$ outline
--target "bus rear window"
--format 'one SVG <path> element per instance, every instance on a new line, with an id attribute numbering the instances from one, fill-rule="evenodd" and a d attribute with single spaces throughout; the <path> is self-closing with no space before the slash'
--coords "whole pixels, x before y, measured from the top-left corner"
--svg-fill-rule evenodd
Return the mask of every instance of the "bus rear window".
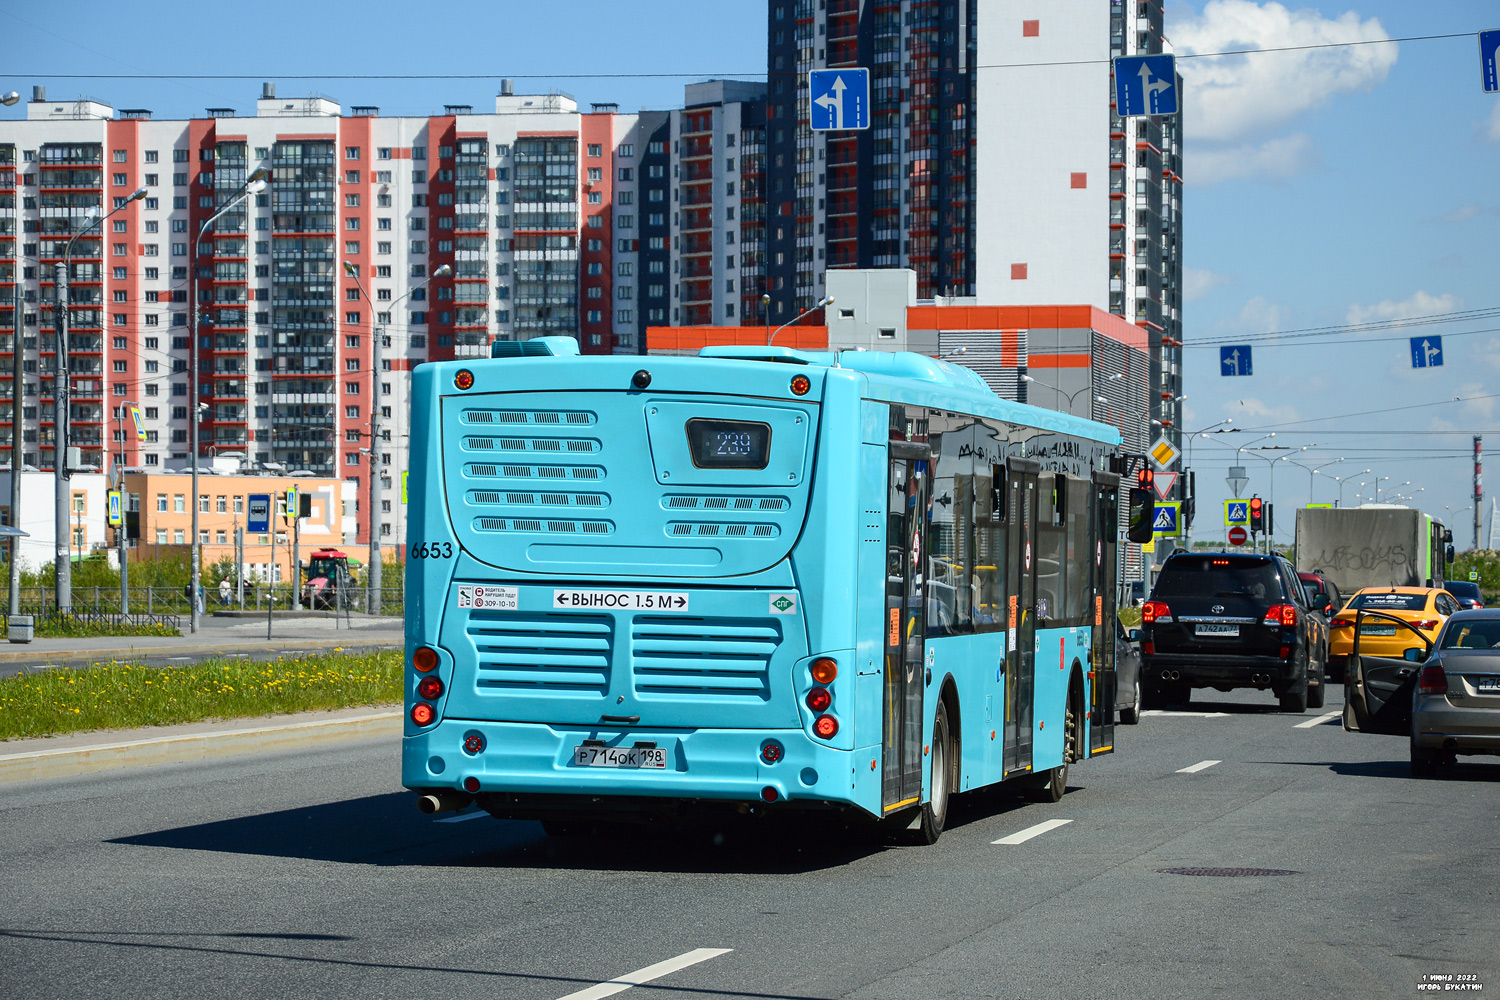
<path id="1" fill-rule="evenodd" d="M 693 463 L 697 468 L 761 470 L 767 466 L 769 457 L 770 425 L 759 422 L 693 419 L 687 422 L 686 429 Z"/>

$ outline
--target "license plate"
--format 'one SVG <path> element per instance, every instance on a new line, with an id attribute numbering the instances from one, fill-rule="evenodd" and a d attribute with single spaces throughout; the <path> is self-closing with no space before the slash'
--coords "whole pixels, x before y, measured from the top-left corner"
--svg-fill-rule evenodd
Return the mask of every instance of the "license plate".
<path id="1" fill-rule="evenodd" d="M 612 747 L 578 746 L 575 750 L 575 765 L 593 767 L 638 768 L 665 769 L 667 765 L 667 749 L 658 747 Z"/>
<path id="2" fill-rule="evenodd" d="M 1233 624 L 1197 624 L 1195 634 L 1199 636 L 1219 636 L 1236 637 L 1240 635 L 1240 626 Z"/>
<path id="3" fill-rule="evenodd" d="M 1476 688 L 1479 693 L 1484 694 L 1495 694 L 1500 695 L 1500 676 L 1493 676 L 1491 677 L 1481 677 L 1476 679 Z"/>
<path id="4" fill-rule="evenodd" d="M 1397 626 L 1393 625 L 1366 625 L 1361 627 L 1359 631 L 1361 635 L 1377 636 L 1392 636 L 1396 635 Z"/>

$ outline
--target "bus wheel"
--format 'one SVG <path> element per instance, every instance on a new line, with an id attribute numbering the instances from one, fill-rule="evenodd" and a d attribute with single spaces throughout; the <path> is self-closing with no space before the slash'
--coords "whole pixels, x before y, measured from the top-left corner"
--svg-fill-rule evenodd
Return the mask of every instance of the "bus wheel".
<path id="1" fill-rule="evenodd" d="M 1074 759 L 1077 745 L 1077 719 L 1074 710 L 1074 699 L 1070 691 L 1065 717 L 1063 763 L 1058 767 L 1051 768 L 1040 780 L 1042 782 L 1028 789 L 1028 798 L 1036 802 L 1055 803 L 1061 800 L 1066 790 L 1070 762 Z"/>
<path id="2" fill-rule="evenodd" d="M 930 845 L 938 840 L 944 827 L 951 794 L 955 786 L 956 764 L 945 701 L 939 700 L 931 746 L 930 799 L 922 806 L 917 839 L 921 843 Z"/>

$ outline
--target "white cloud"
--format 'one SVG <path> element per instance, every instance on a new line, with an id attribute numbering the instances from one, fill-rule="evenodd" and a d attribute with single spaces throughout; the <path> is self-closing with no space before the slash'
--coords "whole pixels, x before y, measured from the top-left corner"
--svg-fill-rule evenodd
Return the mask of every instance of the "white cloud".
<path id="1" fill-rule="evenodd" d="M 1382 320 L 1403 319 L 1457 311 L 1463 307 L 1463 299 L 1448 293 L 1435 297 L 1419 289 L 1412 297 L 1402 301 L 1385 300 L 1370 306 L 1356 304 L 1350 305 L 1346 319 L 1347 323 L 1356 324 Z"/>
<path id="2" fill-rule="evenodd" d="M 1500 100 L 1493 103 L 1491 112 L 1483 128 L 1483 132 L 1486 138 L 1493 142 L 1500 142 Z"/>
<path id="3" fill-rule="evenodd" d="M 1463 223 L 1488 210 L 1476 204 L 1468 204 L 1440 217 L 1441 221 L 1449 223 Z M 1500 108 L 1500 103 L 1496 103 L 1497 108 Z"/>
<path id="4" fill-rule="evenodd" d="M 1236 425 L 1249 423 L 1254 424 L 1268 423 L 1273 424 L 1296 421 L 1301 419 L 1301 414 L 1294 405 L 1272 405 L 1255 398 L 1238 400 L 1238 411 L 1235 416 Z M 1261 442 L 1266 445 L 1275 444 L 1273 441 Z"/>
<path id="5" fill-rule="evenodd" d="M 1262 296 L 1256 296 L 1246 301 L 1242 308 L 1237 324 L 1244 332 L 1259 333 L 1267 333 L 1277 331 L 1281 325 L 1281 308 Z"/>
<path id="6" fill-rule="evenodd" d="M 1240 178 L 1251 177 L 1279 180 L 1299 175 L 1320 162 L 1320 156 L 1309 136 L 1303 133 L 1296 133 L 1257 144 L 1250 144 L 1236 147 L 1190 148 L 1186 155 L 1186 179 L 1190 184 L 1207 185 Z"/>
<path id="7" fill-rule="evenodd" d="M 1232 282 L 1232 278 L 1228 275 L 1218 274 L 1206 269 L 1193 268 L 1185 266 L 1183 270 L 1184 286 L 1184 300 L 1190 302 L 1195 301 L 1208 295 L 1216 288 Z"/>
<path id="8" fill-rule="evenodd" d="M 1399 56 L 1397 44 L 1337 45 L 1343 43 L 1389 38 L 1377 17 L 1362 21 L 1352 10 L 1332 20 L 1311 9 L 1291 11 L 1278 2 L 1256 3 L 1249 0 L 1209 0 L 1200 15 L 1172 21 L 1168 28 L 1174 50 L 1179 54 L 1333 44 L 1339 47 L 1181 60 L 1184 81 L 1188 140 L 1232 142 L 1268 132 L 1340 94 L 1371 89 L 1383 81 Z M 1500 130 L 1500 118 L 1492 117 L 1493 131 Z"/>

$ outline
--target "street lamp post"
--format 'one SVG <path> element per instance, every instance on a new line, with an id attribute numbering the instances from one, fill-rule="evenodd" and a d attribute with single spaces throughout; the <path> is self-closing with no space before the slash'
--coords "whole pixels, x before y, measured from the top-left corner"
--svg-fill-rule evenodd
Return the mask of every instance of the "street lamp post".
<path id="1" fill-rule="evenodd" d="M 366 610 L 371 616 L 379 614 L 382 582 L 381 513 L 382 492 L 380 448 L 380 411 L 378 387 L 383 367 L 383 348 L 384 330 L 376 325 L 375 304 L 361 280 L 357 265 L 347 261 L 343 264 L 346 276 L 354 280 L 370 311 L 372 345 L 369 435 L 368 534 L 368 556 Z M 428 277 L 390 304 L 391 309 L 436 278 L 451 276 L 453 267 L 444 263 Z"/>
<path id="2" fill-rule="evenodd" d="M 1021 380 L 1038 384 L 1047 388 L 1052 388 L 1058 397 L 1066 396 L 1068 400 L 1068 411 L 1070 415 L 1073 403 L 1078 395 L 1086 391 L 1094 391 L 1091 377 L 1090 384 L 1072 393 L 1068 393 L 1055 386 L 1042 382 L 1026 373 L 1020 376 Z M 1111 401 L 1101 395 L 1095 395 L 1093 400 L 1107 404 Z M 1107 377 L 1104 381 L 1113 381 L 1123 377 L 1123 373 Z M 967 349 L 960 348 L 958 353 Z"/>
<path id="3" fill-rule="evenodd" d="M 1193 440 L 1198 437 L 1206 437 L 1211 433 L 1219 434 L 1237 432 L 1237 429 L 1224 426 L 1234 422 L 1230 418 L 1191 432 L 1186 432 L 1185 442 L 1186 460 L 1184 467 L 1184 475 L 1191 474 L 1193 468 L 1191 456 Z M 1184 548 L 1190 552 L 1192 547 L 1191 538 L 1191 530 L 1184 521 Z"/>
<path id="4" fill-rule="evenodd" d="M 813 312 L 834 303 L 835 299 L 831 294 L 821 299 L 812 307 L 802 312 L 792 319 L 778 327 L 775 331 L 768 334 L 767 341 L 767 347 L 771 345 L 777 335 L 788 326 L 792 325 Z M 769 327 L 769 317 L 766 323 Z"/>
<path id="5" fill-rule="evenodd" d="M 200 435 L 199 366 L 200 345 L 198 341 L 199 305 L 197 298 L 197 279 L 202 240 L 217 220 L 251 195 L 265 189 L 268 171 L 261 167 L 250 174 L 243 185 L 220 207 L 200 225 L 189 264 L 190 283 L 189 298 L 190 397 L 189 422 L 191 477 L 191 560 L 189 585 L 190 633 L 199 632 L 201 616 L 199 594 L 202 555 L 199 520 Z"/>
<path id="6" fill-rule="evenodd" d="M 1258 455 L 1257 457 L 1268 462 L 1268 496 L 1266 502 L 1268 506 L 1273 512 L 1272 516 L 1274 519 L 1274 473 L 1275 463 L 1281 459 L 1263 455 Z M 1275 546 L 1273 536 L 1275 524 L 1273 519 L 1271 529 L 1266 532 L 1266 551 L 1269 555 Z M 1275 451 L 1288 450 L 1287 448 L 1272 446 L 1265 446 L 1251 450 L 1258 451 Z"/>
<path id="7" fill-rule="evenodd" d="M 95 213 L 86 224 L 70 237 L 65 246 L 61 262 L 54 266 L 55 314 L 54 326 L 56 331 L 54 385 L 54 497 L 55 565 L 54 586 L 56 611 L 64 615 L 71 613 L 71 545 L 68 541 L 71 503 L 70 470 L 67 460 L 70 414 L 71 378 L 68 367 L 70 303 L 71 252 L 76 241 L 96 226 L 102 227 L 102 223 L 131 203 L 145 198 L 148 191 L 144 187 L 136 190 L 117 207 L 102 215 Z M 13 426 L 19 426 L 19 413 L 12 413 Z M 17 343 L 15 352 L 19 357 L 20 347 Z"/>
<path id="8" fill-rule="evenodd" d="M 1338 506 L 1343 507 L 1343 489 L 1347 488 L 1347 485 L 1358 476 L 1370 473 L 1372 470 L 1368 468 L 1360 472 L 1352 473 L 1343 477 L 1334 477 L 1335 481 L 1339 486 L 1339 495 Z"/>

